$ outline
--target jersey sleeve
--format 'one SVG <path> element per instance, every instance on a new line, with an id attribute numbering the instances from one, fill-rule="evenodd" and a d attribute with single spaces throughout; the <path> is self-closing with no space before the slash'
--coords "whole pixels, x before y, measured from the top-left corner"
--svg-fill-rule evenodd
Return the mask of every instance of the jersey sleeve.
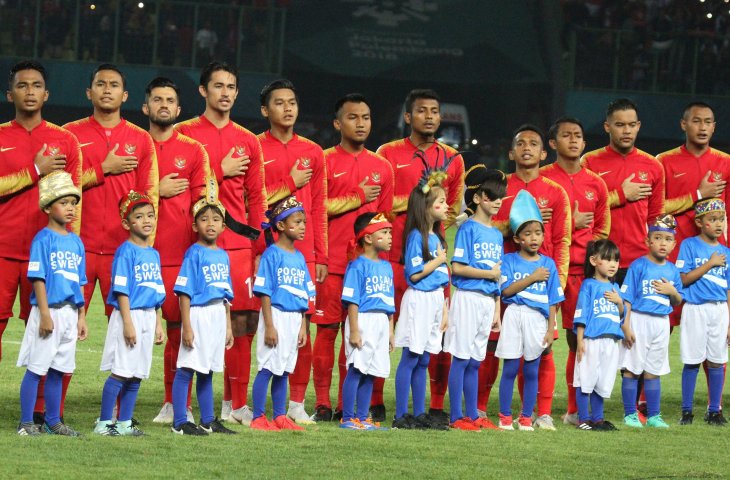
<path id="1" fill-rule="evenodd" d="M 49 257 L 46 242 L 40 241 L 32 241 L 31 246 L 28 267 L 27 277 L 31 282 L 34 280 L 41 280 L 45 281 L 47 272 L 46 269 L 46 262 Z"/>
<path id="2" fill-rule="evenodd" d="M 271 297 L 276 286 L 276 277 L 274 261 L 275 260 L 271 250 L 272 246 L 269 250 L 265 251 L 261 258 L 254 282 L 253 293 L 257 296 L 267 296 Z"/>
<path id="3" fill-rule="evenodd" d="M 565 300 L 564 293 L 559 274 L 555 262 L 548 258 L 548 268 L 550 272 L 547 282 L 548 295 L 549 305 L 555 305 Z"/>
<path id="4" fill-rule="evenodd" d="M 594 241 L 608 238 L 611 227 L 611 215 L 608 200 L 608 189 L 605 182 L 601 178 L 596 176 L 597 180 L 596 184 L 599 189 L 598 197 L 594 214 L 594 221 L 592 233 L 593 233 L 592 237 Z"/>
<path id="5" fill-rule="evenodd" d="M 137 183 L 136 188 L 138 192 L 144 192 L 151 198 L 155 212 L 159 212 L 159 173 L 156 152 L 152 138 L 146 133 L 144 136 L 145 145 L 142 156 L 138 159 L 137 174 Z M 154 245 L 154 231 L 148 241 L 148 245 Z"/>
<path id="6" fill-rule="evenodd" d="M 697 190 L 695 190 L 672 197 L 665 198 L 665 213 L 675 215 L 683 213 L 686 211 L 690 210 L 698 199 Z M 660 155 L 657 158 L 663 168 L 665 177 L 665 183 L 667 178 L 671 178 L 669 168 L 672 156 L 670 155 Z"/>
<path id="7" fill-rule="evenodd" d="M 122 294 L 123 295 L 130 296 L 130 289 L 134 276 L 133 257 L 130 256 L 128 252 L 123 251 L 122 253 L 117 255 L 113 262 L 112 269 L 112 279 L 111 294 L 116 295 Z"/>
<path id="8" fill-rule="evenodd" d="M 305 274 L 305 287 L 308 295 L 311 301 L 314 301 L 316 298 L 316 288 L 314 282 L 309 273 L 304 257 L 300 254 L 302 262 L 302 266 Z"/>
<path id="9" fill-rule="evenodd" d="M 464 223 L 457 231 L 454 242 L 453 255 L 451 261 L 453 264 L 454 262 L 466 265 L 471 265 L 472 259 L 472 243 L 473 243 L 471 231 L 467 231 L 468 227 L 466 227 L 467 223 Z"/>
<path id="10" fill-rule="evenodd" d="M 196 143 L 196 148 L 195 163 L 190 175 L 190 182 L 191 202 L 194 204 L 203 194 L 206 182 L 212 175 L 210 168 L 210 163 L 207 153 L 202 145 Z"/>
<path id="11" fill-rule="evenodd" d="M 65 170 L 71 175 L 73 183 L 81 192 L 83 188 L 82 183 L 82 165 L 83 159 L 79 143 L 75 136 L 69 133 L 68 146 L 66 156 L 66 165 Z M 80 199 L 77 206 L 75 217 L 70 226 L 70 231 L 78 235 L 80 234 L 82 208 Z"/>
<path id="12" fill-rule="evenodd" d="M 444 229 L 448 228 L 455 223 L 457 217 L 461 211 L 464 183 L 464 162 L 461 155 L 457 155 L 453 160 L 450 166 L 450 172 L 446 182 L 448 191 L 447 196 L 447 202 L 449 206 L 447 219 L 444 223 Z"/>
<path id="13" fill-rule="evenodd" d="M 675 264 L 681 274 L 686 274 L 693 270 L 693 260 L 692 262 L 693 254 L 691 244 L 687 239 L 680 244 L 680 248 L 678 256 Z"/>
<path id="14" fill-rule="evenodd" d="M 508 255 L 503 256 L 501 270 L 500 289 L 502 292 L 511 285 L 514 281 L 514 274 L 513 263 L 511 259 L 512 255 L 508 254 Z"/>
<path id="15" fill-rule="evenodd" d="M 360 305 L 362 278 L 361 271 L 355 262 L 351 262 L 348 266 L 344 277 L 342 294 L 341 298 L 343 303 L 347 304 L 351 303 L 356 305 Z"/>
<path id="16" fill-rule="evenodd" d="M 666 187 L 664 170 L 659 163 L 652 159 L 655 164 L 655 175 L 653 176 L 652 187 L 652 192 L 649 198 L 647 224 L 651 224 L 655 219 L 664 213 L 665 203 L 665 191 Z"/>
<path id="17" fill-rule="evenodd" d="M 679 270 L 675 267 L 673 270 L 674 274 L 672 278 L 670 280 L 674 282 L 673 284 L 679 295 L 684 299 L 684 287 L 681 281 L 681 278 Z"/>
<path id="18" fill-rule="evenodd" d="M 314 162 L 314 166 L 310 183 L 312 202 L 311 222 L 314 230 L 314 240 L 315 264 L 327 264 L 328 260 L 328 240 L 327 217 L 326 201 L 327 197 L 327 172 L 322 150 L 317 146 Z"/>
<path id="19" fill-rule="evenodd" d="M 79 267 L 79 286 L 85 286 L 88 282 L 86 271 L 86 263 L 87 265 L 86 254 L 83 245 L 79 237 L 76 237 L 76 242 L 78 246 L 78 249 L 81 260 Z"/>
<path id="20" fill-rule="evenodd" d="M 422 239 L 420 233 L 416 232 L 409 234 L 406 241 L 405 262 L 404 268 L 406 277 L 409 278 L 413 275 L 420 273 L 424 270 L 424 263 L 422 243 Z"/>
<path id="21" fill-rule="evenodd" d="M 625 301 L 631 304 L 636 303 L 636 298 L 641 290 L 637 283 L 641 276 L 638 270 L 637 262 L 633 262 L 629 267 L 627 271 L 626 276 L 620 288 L 620 294 Z"/>
<path id="22" fill-rule="evenodd" d="M 249 152 L 250 161 L 249 168 L 245 174 L 244 181 L 246 200 L 246 205 L 248 216 L 248 224 L 258 227 L 264 222 L 266 209 L 267 210 L 263 153 L 260 143 L 257 137 L 251 135 L 249 146 Z M 253 249 L 256 254 L 260 254 L 266 249 L 265 244 L 264 235 L 261 235 L 259 239 L 254 243 Z"/>
<path id="23" fill-rule="evenodd" d="M 195 283 L 196 273 L 198 270 L 198 257 L 196 254 L 188 252 L 185 256 L 179 272 L 176 278 L 173 290 L 178 295 L 182 294 L 192 298 L 195 292 Z"/>
<path id="24" fill-rule="evenodd" d="M 29 168 L 25 168 L 21 170 L 9 172 L 2 166 L 0 166 L 0 198 L 11 195 L 37 183 L 40 177 L 33 165 L 30 165 Z"/>
<path id="25" fill-rule="evenodd" d="M 378 206 L 377 211 L 383 213 L 388 213 L 394 211 L 394 185 L 395 183 L 393 169 L 389 162 L 383 162 L 385 166 L 384 170 L 386 171 L 380 194 L 378 198 Z"/>
<path id="26" fill-rule="evenodd" d="M 556 191 L 559 192 L 559 198 L 553 211 L 551 220 L 552 224 L 551 232 L 553 247 L 553 257 L 559 278 L 560 286 L 565 287 L 567 281 L 570 257 L 570 251 L 572 226 L 571 210 L 568 197 L 566 193 L 562 187 L 557 186 Z"/>
<path id="27" fill-rule="evenodd" d="M 592 290 L 588 282 L 584 282 L 579 291 L 578 298 L 574 315 L 573 322 L 574 326 L 581 325 L 585 326 L 587 321 L 591 314 L 592 302 Z"/>

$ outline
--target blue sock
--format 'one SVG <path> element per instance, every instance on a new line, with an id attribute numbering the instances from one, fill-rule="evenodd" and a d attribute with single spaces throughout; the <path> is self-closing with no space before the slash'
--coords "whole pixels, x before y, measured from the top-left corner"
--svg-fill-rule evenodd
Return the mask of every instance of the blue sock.
<path id="1" fill-rule="evenodd" d="M 650 379 L 646 378 L 644 380 L 644 391 L 647 404 L 647 412 L 649 418 L 660 414 L 661 388 L 661 382 L 659 377 Z"/>
<path id="2" fill-rule="evenodd" d="M 591 420 L 590 415 L 589 407 L 590 399 L 590 394 L 584 393 L 579 386 L 576 390 L 576 404 L 577 402 L 579 421 L 582 423 L 587 422 Z"/>
<path id="3" fill-rule="evenodd" d="M 45 415 L 45 421 L 47 425 L 51 427 L 56 425 L 61 422 L 60 417 L 60 407 L 62 392 L 62 387 L 63 373 L 50 368 L 46 376 L 45 384 L 44 397 L 46 410 Z"/>
<path id="4" fill-rule="evenodd" d="M 253 413 L 253 419 L 255 419 L 265 415 L 266 400 L 269 382 L 273 375 L 268 369 L 261 369 L 257 374 L 254 381 L 252 389 Z"/>
<path id="5" fill-rule="evenodd" d="M 406 347 L 402 349 L 402 355 L 396 371 L 395 382 L 396 411 L 395 418 L 398 419 L 404 416 L 408 411 L 408 406 L 410 394 L 411 382 L 414 371 L 418 363 L 418 355 L 411 353 L 409 349 Z"/>
<path id="6" fill-rule="evenodd" d="M 636 403 L 638 384 L 638 378 L 623 376 L 622 381 L 622 395 L 625 417 L 636 413 Z M 647 400 L 648 402 L 648 394 L 645 393 Z M 646 386 L 645 391 L 646 393 Z"/>
<path id="7" fill-rule="evenodd" d="M 213 389 L 212 385 L 213 373 L 211 372 L 204 374 L 200 372 L 197 372 L 196 387 L 196 396 L 198 401 L 200 413 L 200 424 L 210 424 L 215 418 L 213 406 Z"/>
<path id="8" fill-rule="evenodd" d="M 121 392 L 120 405 L 118 415 L 118 421 L 127 421 L 132 419 L 137 397 L 141 384 L 141 380 L 137 379 L 130 379 L 125 382 Z"/>
<path id="9" fill-rule="evenodd" d="M 113 410 L 120 392 L 125 384 L 122 381 L 117 379 L 110 375 L 106 381 L 103 388 L 101 402 L 100 421 L 111 421 L 113 416 Z"/>
<path id="10" fill-rule="evenodd" d="M 512 414 L 511 405 L 513 396 L 514 382 L 520 367 L 520 359 L 503 359 L 503 369 L 499 387 L 499 393 L 500 413 L 504 416 L 511 416 Z"/>
<path id="11" fill-rule="evenodd" d="M 31 370 L 26 370 L 26 372 L 21 383 L 20 390 L 21 418 L 21 423 L 33 423 L 33 418 L 34 408 L 36 401 L 38 386 L 41 376 L 30 371 Z"/>
<path id="12" fill-rule="evenodd" d="M 411 379 L 411 385 L 413 404 L 413 415 L 416 417 L 425 413 L 425 405 L 428 367 L 430 359 L 430 354 L 425 352 L 418 357 L 418 362 Z"/>
<path id="13" fill-rule="evenodd" d="M 281 376 L 274 375 L 272 378 L 271 394 L 272 400 L 273 412 L 272 419 L 286 414 L 286 400 L 287 396 L 288 372 L 284 372 Z"/>
<path id="14" fill-rule="evenodd" d="M 349 365 L 345 379 L 342 388 L 342 406 L 343 420 L 346 421 L 355 418 L 355 404 L 358 392 L 358 388 L 362 377 L 362 373 L 352 365 Z"/>
<path id="15" fill-rule="evenodd" d="M 717 368 L 708 368 L 709 408 L 709 412 L 715 413 L 720 411 L 720 405 L 722 394 L 724 378 L 724 369 L 722 366 Z"/>
<path id="16" fill-rule="evenodd" d="M 453 356 L 452 358 L 448 379 L 448 390 L 450 401 L 450 420 L 452 424 L 463 417 L 462 404 L 462 397 L 464 389 L 465 378 L 465 371 L 469 364 L 469 359 L 461 359 Z"/>
<path id="17" fill-rule="evenodd" d="M 591 415 L 591 419 L 594 423 L 599 422 L 604 420 L 604 399 L 594 391 L 590 395 Z"/>
<path id="18" fill-rule="evenodd" d="M 481 362 L 474 359 L 470 359 L 464 375 L 464 398 L 466 410 L 466 416 L 475 421 L 478 417 L 477 405 L 478 391 L 478 373 Z"/>
<path id="19" fill-rule="evenodd" d="M 359 420 L 363 421 L 369 418 L 370 403 L 371 403 L 374 378 L 372 375 L 362 375 L 357 391 L 357 410 L 356 415 Z"/>
<path id="20" fill-rule="evenodd" d="M 187 422 L 187 406 L 188 390 L 193 377 L 193 371 L 185 368 L 178 368 L 173 381 L 172 392 L 173 407 L 174 417 L 173 424 L 175 428 L 179 428 L 183 424 Z M 114 401 L 116 403 L 116 394 L 112 401 L 112 409 Z M 102 404 L 102 412 L 104 408 Z"/>
<path id="21" fill-rule="evenodd" d="M 685 365 L 682 372 L 682 411 L 693 411 L 693 399 L 696 385 L 696 381 L 699 370 L 699 365 Z"/>
<path id="22" fill-rule="evenodd" d="M 525 361 L 523 364 L 523 376 L 524 380 L 523 395 L 523 405 L 521 415 L 524 417 L 531 417 L 537 400 L 538 386 L 538 374 L 541 356 L 538 356 L 537 358 L 531 361 Z"/>

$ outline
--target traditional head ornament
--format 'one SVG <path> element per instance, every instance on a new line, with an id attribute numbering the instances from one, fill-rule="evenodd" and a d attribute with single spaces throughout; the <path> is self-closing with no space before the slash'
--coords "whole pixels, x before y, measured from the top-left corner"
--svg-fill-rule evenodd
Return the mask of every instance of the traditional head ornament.
<path id="1" fill-rule="evenodd" d="M 218 195 L 218 184 L 215 177 L 211 177 L 206 181 L 205 188 L 203 195 L 191 208 L 194 219 L 203 208 L 210 206 L 216 209 L 224 218 L 224 223 L 232 232 L 250 239 L 251 240 L 257 240 L 260 235 L 260 231 L 248 225 L 239 222 L 234 218 L 230 214 L 219 200 Z"/>
<path id="2" fill-rule="evenodd" d="M 714 212 L 725 212 L 725 203 L 721 199 L 717 198 L 710 198 L 706 199 L 702 199 L 695 203 L 694 208 L 695 212 L 695 216 L 698 217 Z"/>
<path id="3" fill-rule="evenodd" d="M 509 222 L 512 232 L 515 233 L 519 230 L 521 226 L 528 222 L 535 221 L 543 223 L 541 214 L 535 199 L 527 190 L 520 190 L 513 201 L 509 215 Z"/>
<path id="4" fill-rule="evenodd" d="M 291 196 L 276 204 L 272 209 L 266 212 L 266 216 L 269 220 L 261 224 L 261 227 L 264 231 L 267 245 L 270 245 L 274 241 L 272 233 L 276 228 L 277 223 L 284 220 L 289 216 L 296 212 L 304 212 L 304 208 L 301 202 L 298 201 L 295 196 Z"/>
<path id="5" fill-rule="evenodd" d="M 39 205 L 42 210 L 60 198 L 67 196 L 73 196 L 80 200 L 81 195 L 80 191 L 73 183 L 71 175 L 65 171 L 54 171 L 40 179 L 38 184 L 39 192 Z"/>
<path id="6" fill-rule="evenodd" d="M 466 207 L 466 213 L 470 216 L 475 213 L 476 205 L 473 200 L 474 194 L 477 193 L 484 183 L 495 178 L 500 178 L 506 185 L 506 177 L 504 173 L 499 170 L 493 169 L 488 169 L 484 163 L 477 163 L 468 169 L 465 174 L 465 181 L 464 200 Z"/>
<path id="7" fill-rule="evenodd" d="M 418 148 L 412 157 L 420 159 L 424 166 L 424 170 L 420 179 L 418 185 L 423 193 L 427 194 L 433 186 L 442 184 L 447 178 L 447 171 L 451 163 L 455 157 L 462 153 L 458 152 L 449 157 L 445 148 L 437 142 L 436 147 L 436 159 L 433 167 L 430 166 L 424 150 Z M 439 167 L 440 158 L 443 161 Z"/>
<path id="8" fill-rule="evenodd" d="M 355 238 L 350 241 L 347 250 L 347 256 L 349 261 L 353 260 L 361 254 L 361 248 L 359 245 L 359 241 L 366 236 L 374 233 L 380 230 L 388 228 L 392 228 L 392 224 L 386 215 L 382 213 L 377 213 L 370 221 L 366 227 L 356 234 Z"/>
<path id="9" fill-rule="evenodd" d="M 669 233 L 676 234 L 676 228 L 677 224 L 675 219 L 671 214 L 666 214 L 656 218 L 654 222 L 648 227 L 648 232 L 665 232 Z"/>
<path id="10" fill-rule="evenodd" d="M 144 194 L 132 190 L 121 199 L 119 206 L 119 211 L 121 219 L 126 219 L 130 212 L 137 206 L 146 204 L 153 205 L 152 201 L 150 197 Z"/>

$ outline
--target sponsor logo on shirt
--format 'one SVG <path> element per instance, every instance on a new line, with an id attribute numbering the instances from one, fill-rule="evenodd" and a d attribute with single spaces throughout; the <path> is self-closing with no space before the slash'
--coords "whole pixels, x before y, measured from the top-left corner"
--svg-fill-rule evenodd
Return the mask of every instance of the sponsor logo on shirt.
<path id="1" fill-rule="evenodd" d="M 462 257 L 464 254 L 464 252 L 463 248 L 456 248 L 455 247 L 453 256 L 458 257 Z"/>
<path id="2" fill-rule="evenodd" d="M 129 155 L 133 155 L 136 151 L 137 148 L 136 145 L 132 144 L 125 144 L 124 149 L 125 152 Z"/>
<path id="3" fill-rule="evenodd" d="M 576 309 L 574 313 L 574 318 L 578 318 L 581 317 L 582 313 L 582 310 L 580 309 Z"/>
<path id="4" fill-rule="evenodd" d="M 333 174 L 333 177 L 336 178 L 337 178 L 347 173 L 348 172 L 341 172 Z"/>
<path id="5" fill-rule="evenodd" d="M 1 147 L 0 145 L 0 153 L 12 150 L 16 148 L 17 147 Z"/>
<path id="6" fill-rule="evenodd" d="M 410 166 L 410 164 L 397 164 L 396 166 L 398 169 L 403 168 Z"/>
<path id="7" fill-rule="evenodd" d="M 420 266 L 423 262 L 423 258 L 419 256 L 412 258 L 411 262 L 413 267 L 415 267 Z"/>
<path id="8" fill-rule="evenodd" d="M 265 161 L 262 163 L 265 165 L 267 165 L 275 161 L 276 161 L 276 159 L 273 159 Z"/>
<path id="9" fill-rule="evenodd" d="M 684 175 L 686 175 L 687 172 L 682 172 L 678 173 L 674 173 L 673 177 L 676 178 L 680 177 Z"/>
<path id="10" fill-rule="evenodd" d="M 184 287 L 187 285 L 188 279 L 187 277 L 179 276 L 176 278 L 175 285 L 178 286 Z"/>
<path id="11" fill-rule="evenodd" d="M 114 279 L 114 285 L 121 286 L 126 286 L 127 284 L 127 277 L 116 275 Z"/>
<path id="12" fill-rule="evenodd" d="M 350 287 L 344 287 L 342 293 L 343 296 L 348 297 L 352 297 L 354 294 L 354 289 Z"/>
<path id="13" fill-rule="evenodd" d="M 675 262 L 675 266 L 678 268 L 680 268 L 684 267 L 685 261 L 683 260 L 679 260 L 679 259 Z"/>
<path id="14" fill-rule="evenodd" d="M 28 271 L 39 271 L 40 269 L 40 262 L 29 262 L 28 267 Z"/>
<path id="15" fill-rule="evenodd" d="M 623 284 L 620 289 L 622 293 L 626 293 L 628 286 L 627 284 Z"/>
<path id="16" fill-rule="evenodd" d="M 260 276 L 256 276 L 255 278 L 254 285 L 260 287 L 264 287 L 265 285 L 266 280 L 265 277 Z"/>
<path id="17" fill-rule="evenodd" d="M 176 156 L 174 160 L 174 162 L 175 166 L 179 169 L 183 169 L 186 165 L 187 162 L 185 157 L 180 156 Z"/>
<path id="18" fill-rule="evenodd" d="M 611 173 L 611 171 L 605 171 L 601 172 L 598 172 L 599 177 L 600 176 L 603 176 L 609 173 Z"/>

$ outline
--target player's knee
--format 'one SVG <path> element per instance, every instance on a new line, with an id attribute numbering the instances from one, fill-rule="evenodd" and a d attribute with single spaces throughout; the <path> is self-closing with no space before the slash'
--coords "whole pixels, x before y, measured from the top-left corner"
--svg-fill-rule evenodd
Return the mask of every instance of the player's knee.
<path id="1" fill-rule="evenodd" d="M 724 364 L 712 362 L 708 361 L 707 364 L 708 368 L 722 368 Z"/>
<path id="2" fill-rule="evenodd" d="M 701 364 L 685 364 L 685 368 L 688 369 L 699 369 L 700 365 Z"/>
<path id="3" fill-rule="evenodd" d="M 121 382 L 125 382 L 132 379 L 128 377 L 123 377 L 113 373 L 109 376 L 114 379 Z"/>
<path id="4" fill-rule="evenodd" d="M 575 353 L 577 349 L 577 337 L 575 333 L 574 333 L 572 329 L 567 329 L 565 330 L 566 334 L 566 340 L 568 347 L 571 352 Z"/>
<path id="5" fill-rule="evenodd" d="M 552 344 L 545 349 L 544 350 L 541 355 L 543 356 L 543 357 L 548 355 L 552 353 Z"/>
<path id="6" fill-rule="evenodd" d="M 627 378 L 632 379 L 638 378 L 638 375 L 636 375 L 630 371 L 628 370 L 622 370 L 623 378 Z"/>

